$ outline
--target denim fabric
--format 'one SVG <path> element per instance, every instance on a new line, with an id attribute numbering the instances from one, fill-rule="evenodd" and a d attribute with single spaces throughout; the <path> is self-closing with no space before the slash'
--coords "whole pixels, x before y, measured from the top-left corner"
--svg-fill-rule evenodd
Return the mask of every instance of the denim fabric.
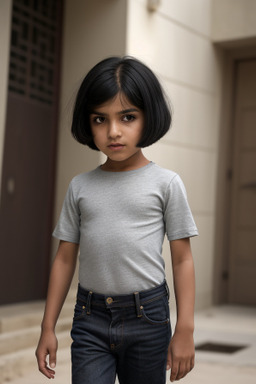
<path id="1" fill-rule="evenodd" d="M 71 349 L 72 355 L 72 384 L 114 384 L 117 374 L 120 384 L 166 384 L 166 369 L 167 351 L 171 336 L 171 329 L 169 317 L 168 292 L 165 282 L 158 287 L 150 290 L 128 295 L 112 296 L 105 296 L 86 291 L 79 286 L 78 291 L 71 334 L 73 341 Z"/>

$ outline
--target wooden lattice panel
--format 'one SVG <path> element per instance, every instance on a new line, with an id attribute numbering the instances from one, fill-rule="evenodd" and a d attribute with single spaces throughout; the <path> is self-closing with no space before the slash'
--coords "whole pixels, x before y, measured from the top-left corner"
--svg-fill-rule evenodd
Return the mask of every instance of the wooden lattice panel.
<path id="1" fill-rule="evenodd" d="M 54 96 L 54 76 L 57 46 L 56 48 L 57 35 L 56 24 L 59 0 L 13 0 L 12 30 L 10 60 L 9 81 L 9 91 L 20 94 L 43 103 L 52 104 Z"/>

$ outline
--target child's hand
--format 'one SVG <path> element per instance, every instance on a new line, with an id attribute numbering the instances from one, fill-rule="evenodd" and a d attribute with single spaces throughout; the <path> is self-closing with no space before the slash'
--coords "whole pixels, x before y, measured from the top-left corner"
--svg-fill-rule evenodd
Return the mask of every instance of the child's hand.
<path id="1" fill-rule="evenodd" d="M 171 374 L 170 378 L 171 382 L 176 381 L 174 380 L 179 380 L 184 377 L 193 369 L 194 365 L 195 350 L 194 346 L 193 333 L 191 332 L 175 332 L 168 347 L 167 366 L 167 370 L 171 369 Z"/>
<path id="2" fill-rule="evenodd" d="M 55 368 L 56 364 L 56 355 L 58 346 L 58 342 L 56 337 L 54 331 L 42 331 L 42 332 L 38 345 L 36 352 L 36 356 L 38 364 L 39 371 L 43 374 L 49 379 L 54 378 L 55 372 L 52 368 Z M 47 357 L 49 354 L 49 367 L 47 361 Z"/>

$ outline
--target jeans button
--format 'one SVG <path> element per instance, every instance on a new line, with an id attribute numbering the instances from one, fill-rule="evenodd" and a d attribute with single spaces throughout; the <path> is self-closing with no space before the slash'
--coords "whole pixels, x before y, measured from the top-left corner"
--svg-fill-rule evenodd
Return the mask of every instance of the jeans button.
<path id="1" fill-rule="evenodd" d="M 107 304 L 111 304 L 113 301 L 114 300 L 110 297 L 109 296 L 106 300 Z"/>

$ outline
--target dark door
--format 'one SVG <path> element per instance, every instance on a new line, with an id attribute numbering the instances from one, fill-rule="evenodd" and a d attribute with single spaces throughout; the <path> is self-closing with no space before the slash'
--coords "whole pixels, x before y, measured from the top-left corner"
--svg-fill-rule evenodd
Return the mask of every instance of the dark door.
<path id="1" fill-rule="evenodd" d="M 0 304 L 39 299 L 45 297 L 49 270 L 50 256 L 50 246 L 56 146 L 59 69 L 61 16 L 61 0 L 14 0 L 13 5 L 8 98 L 7 109 L 0 211 L 0 249 L 1 257 L 0 280 Z"/>
<path id="2" fill-rule="evenodd" d="M 237 62 L 236 69 L 236 91 L 235 95 L 233 143 L 233 174 L 231 194 L 231 204 L 232 210 L 230 224 L 230 233 L 229 284 L 229 299 L 230 303 L 246 305 L 256 305 L 256 286 L 255 282 L 256 274 L 256 60 L 241 61 Z"/>

